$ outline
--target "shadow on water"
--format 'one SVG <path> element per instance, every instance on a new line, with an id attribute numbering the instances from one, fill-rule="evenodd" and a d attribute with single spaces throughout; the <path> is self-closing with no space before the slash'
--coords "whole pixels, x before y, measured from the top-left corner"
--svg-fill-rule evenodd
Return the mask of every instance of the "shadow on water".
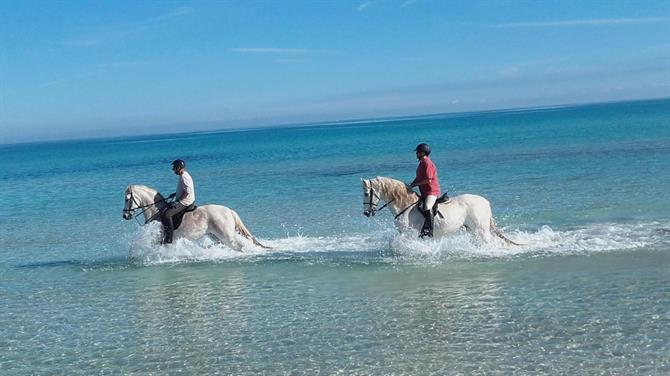
<path id="1" fill-rule="evenodd" d="M 295 263 L 318 264 L 339 266 L 346 265 L 387 265 L 394 255 L 392 251 L 355 252 L 303 252 L 299 253 L 283 252 L 278 252 L 271 255 L 251 255 L 247 257 L 236 259 L 181 259 L 156 263 L 145 260 L 122 257 L 116 257 L 97 260 L 79 260 L 75 259 L 25 263 L 14 265 L 18 269 L 27 269 L 31 270 L 68 268 L 80 271 L 92 271 L 115 270 L 142 268 L 149 266 L 198 266 L 210 264 L 221 264 L 236 265 L 253 264 L 257 265 L 268 264 Z"/>
<path id="2" fill-rule="evenodd" d="M 115 257 L 99 260 L 62 260 L 54 261 L 36 262 L 16 265 L 16 268 L 23 269 L 59 268 L 64 267 L 65 269 L 69 267 L 87 271 L 92 270 L 124 269 L 137 266 L 132 261 L 124 257 Z"/>

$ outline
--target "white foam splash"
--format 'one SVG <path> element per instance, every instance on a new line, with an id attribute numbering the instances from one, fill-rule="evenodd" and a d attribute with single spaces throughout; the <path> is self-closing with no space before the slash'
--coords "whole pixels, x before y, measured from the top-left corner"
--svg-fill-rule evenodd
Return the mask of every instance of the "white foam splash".
<path id="1" fill-rule="evenodd" d="M 262 260 L 270 257 L 290 257 L 308 253 L 370 252 L 387 253 L 398 262 L 440 262 L 445 260 L 494 259 L 520 257 L 537 257 L 559 255 L 587 254 L 648 248 L 667 247 L 669 242 L 670 223 L 654 221 L 634 223 L 609 223 L 593 224 L 573 229 L 555 230 L 545 225 L 534 231 L 524 231 L 507 228 L 503 230 L 508 238 L 523 244 L 519 246 L 509 245 L 499 238 L 487 245 L 468 233 L 460 232 L 444 239 L 426 240 L 418 239 L 415 234 L 398 235 L 393 229 L 381 230 L 366 234 L 350 234 L 338 236 L 328 236 L 310 237 L 298 234 L 275 239 L 260 239 L 263 243 L 273 248 L 268 250 L 253 246 L 249 241 L 241 253 L 209 239 L 193 242 L 183 239 L 177 239 L 174 244 L 166 246 L 157 245 L 160 234 L 160 227 L 157 223 L 145 226 L 134 235 L 129 252 L 130 258 L 148 264 L 154 264 L 195 261 Z"/>
<path id="2" fill-rule="evenodd" d="M 253 246 L 245 247 L 242 252 L 231 249 L 207 237 L 195 242 L 180 238 L 175 239 L 174 243 L 169 245 L 160 245 L 161 231 L 161 226 L 157 223 L 150 223 L 140 229 L 132 238 L 128 257 L 132 260 L 147 264 L 153 264 L 172 263 L 188 261 L 226 260 L 237 259 L 243 257 L 249 257 L 264 253 L 261 248 Z"/>
<path id="3" fill-rule="evenodd" d="M 502 239 L 496 239 L 489 243 L 483 243 L 470 234 L 462 232 L 446 238 L 431 240 L 420 240 L 413 236 L 397 236 L 391 242 L 391 247 L 397 255 L 405 259 L 411 258 L 426 259 L 462 259 L 507 258 L 521 256 L 537 256 L 587 254 L 615 251 L 624 251 L 659 245 L 664 241 L 657 230 L 661 224 L 657 222 L 640 224 L 616 224 L 612 223 L 588 225 L 582 228 L 567 230 L 554 230 L 548 226 L 542 226 L 536 231 L 523 231 L 507 229 L 502 229 L 507 237 L 523 245 L 518 246 L 505 243 Z"/>

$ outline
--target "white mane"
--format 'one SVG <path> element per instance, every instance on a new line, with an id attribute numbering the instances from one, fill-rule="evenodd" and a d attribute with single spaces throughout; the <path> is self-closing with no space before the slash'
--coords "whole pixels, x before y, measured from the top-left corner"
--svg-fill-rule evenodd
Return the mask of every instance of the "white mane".
<path id="1" fill-rule="evenodd" d="M 142 192 L 148 196 L 151 197 L 159 199 L 163 199 L 164 197 L 156 190 L 147 186 L 143 185 L 129 185 L 126 190 L 126 193 L 130 193 L 132 189 L 138 193 Z"/>
<path id="2" fill-rule="evenodd" d="M 394 200 L 397 206 L 403 208 L 413 204 L 420 198 L 413 190 L 403 182 L 392 178 L 378 176 L 374 179 L 370 180 L 371 184 L 377 189 L 379 194 L 388 196 L 384 198 L 389 201 Z"/>

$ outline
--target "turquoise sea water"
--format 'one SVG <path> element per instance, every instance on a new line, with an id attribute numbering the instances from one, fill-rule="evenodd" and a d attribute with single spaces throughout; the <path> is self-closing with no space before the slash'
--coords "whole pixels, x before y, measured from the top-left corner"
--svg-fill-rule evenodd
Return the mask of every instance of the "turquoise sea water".
<path id="1" fill-rule="evenodd" d="M 0 146 L 2 201 L 0 213 L 0 374 L 354 374 L 377 375 L 459 374 L 589 374 L 670 374 L 670 99 L 584 106 L 463 114 L 266 129 Z M 393 232 L 391 214 L 382 212 L 372 219 L 363 217 L 361 179 L 381 175 L 411 182 L 416 164 L 412 149 L 418 142 L 430 142 L 443 186 L 450 194 L 475 193 L 490 199 L 496 219 L 507 235 L 528 245 L 515 247 L 498 243 L 483 245 L 465 233 L 437 241 L 423 241 Z M 250 246 L 242 254 L 205 240 L 194 243 L 182 240 L 167 248 L 152 244 L 159 228 L 122 220 L 123 192 L 128 184 L 146 184 L 169 194 L 177 183 L 169 161 L 183 157 L 196 184 L 198 204 L 219 203 L 235 209 L 255 236 L 275 249 L 267 251 Z"/>

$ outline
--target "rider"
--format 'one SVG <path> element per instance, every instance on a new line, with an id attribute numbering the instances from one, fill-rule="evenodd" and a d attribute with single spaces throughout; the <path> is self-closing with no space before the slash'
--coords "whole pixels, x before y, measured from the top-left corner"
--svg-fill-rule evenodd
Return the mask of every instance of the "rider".
<path id="1" fill-rule="evenodd" d="M 172 169 L 175 174 L 180 176 L 178 184 L 175 193 L 172 193 L 168 198 L 176 198 L 175 202 L 171 204 L 163 214 L 164 222 L 164 233 L 163 244 L 167 244 L 172 243 L 172 239 L 174 228 L 173 217 L 178 214 L 192 207 L 195 201 L 195 194 L 193 181 L 190 175 L 185 169 L 185 162 L 180 159 L 172 161 Z"/>
<path id="2" fill-rule="evenodd" d="M 429 157 L 431 150 L 429 145 L 425 143 L 421 143 L 415 148 L 416 156 L 419 162 L 416 172 L 416 177 L 409 186 L 412 187 L 418 186 L 421 193 L 421 202 L 419 209 L 425 219 L 419 236 L 422 237 L 426 236 L 433 237 L 433 222 L 434 214 L 432 210 L 438 197 L 440 196 L 440 189 L 436 167 Z"/>

